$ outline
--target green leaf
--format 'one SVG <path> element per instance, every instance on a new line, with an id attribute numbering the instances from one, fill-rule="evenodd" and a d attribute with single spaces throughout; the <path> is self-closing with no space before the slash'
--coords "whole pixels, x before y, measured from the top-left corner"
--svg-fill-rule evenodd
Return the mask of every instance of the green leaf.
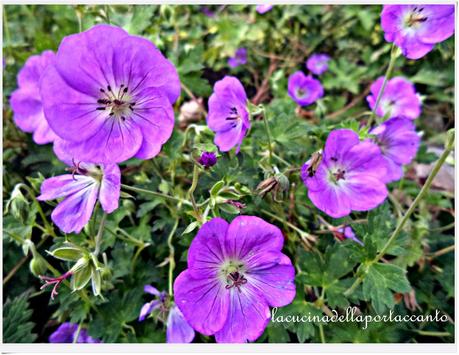
<path id="1" fill-rule="evenodd" d="M 370 300 L 377 313 L 382 314 L 386 308 L 393 309 L 394 303 L 393 292 L 405 293 L 410 291 L 411 287 L 407 278 L 406 277 L 406 271 L 395 265 L 384 263 L 378 263 L 370 266 L 363 280 L 363 294 L 366 300 Z"/>
<path id="2" fill-rule="evenodd" d="M 80 248 L 67 246 L 68 247 L 63 247 L 53 250 L 50 254 L 54 257 L 61 260 L 68 261 L 76 261 L 83 256 L 83 252 Z"/>
<path id="3" fill-rule="evenodd" d="M 32 332 L 34 327 L 34 323 L 30 321 L 32 315 L 32 311 L 29 307 L 28 297 L 28 293 L 24 293 L 12 300 L 8 297 L 3 307 L 3 343 L 31 343 L 35 341 L 38 336 Z"/>

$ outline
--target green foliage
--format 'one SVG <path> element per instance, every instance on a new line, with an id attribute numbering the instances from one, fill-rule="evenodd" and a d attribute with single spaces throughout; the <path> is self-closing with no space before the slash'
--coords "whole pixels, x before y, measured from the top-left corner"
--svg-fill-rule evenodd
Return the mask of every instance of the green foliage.
<path id="1" fill-rule="evenodd" d="M 7 299 L 3 307 L 3 343 L 31 343 L 35 341 L 38 336 L 32 332 L 35 325 L 30 321 L 32 316 L 33 311 L 30 308 L 28 300 L 29 296 L 28 291 L 13 299 Z"/>

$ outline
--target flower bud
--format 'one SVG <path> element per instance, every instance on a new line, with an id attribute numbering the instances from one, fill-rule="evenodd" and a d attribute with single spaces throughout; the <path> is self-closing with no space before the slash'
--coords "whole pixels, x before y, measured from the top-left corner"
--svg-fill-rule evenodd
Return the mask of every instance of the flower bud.
<path id="1" fill-rule="evenodd" d="M 12 215 L 23 223 L 25 224 L 28 218 L 29 212 L 29 202 L 28 202 L 20 189 L 21 184 L 17 184 L 12 191 L 11 196 L 7 204 L 6 209 L 11 211 Z"/>
<path id="2" fill-rule="evenodd" d="M 37 277 L 46 273 L 47 269 L 47 265 L 45 261 L 41 256 L 36 256 L 38 257 L 33 257 L 29 264 L 29 268 L 32 274 Z"/>
<path id="3" fill-rule="evenodd" d="M 201 156 L 198 161 L 198 162 L 206 168 L 209 168 L 213 166 L 217 163 L 217 158 L 214 152 L 203 152 Z"/>

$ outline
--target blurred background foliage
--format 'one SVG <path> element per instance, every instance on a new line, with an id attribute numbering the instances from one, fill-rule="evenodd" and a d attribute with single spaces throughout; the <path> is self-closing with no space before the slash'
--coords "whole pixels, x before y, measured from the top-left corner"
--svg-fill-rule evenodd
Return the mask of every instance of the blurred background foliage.
<path id="1" fill-rule="evenodd" d="M 415 122 L 422 135 L 422 144 L 415 162 L 407 167 L 404 180 L 391 184 L 391 200 L 368 215 L 360 214 L 336 222 L 320 214 L 309 201 L 297 170 L 323 143 L 329 131 L 338 126 L 358 130 L 361 114 L 369 110 L 365 98 L 373 81 L 385 73 L 391 45 L 384 41 L 379 18 L 381 6 L 277 5 L 267 14 L 259 15 L 253 5 L 205 5 L 181 6 L 159 5 L 100 6 L 86 5 L 8 5 L 3 8 L 3 190 L 5 215 L 3 219 L 4 335 L 6 342 L 46 342 L 50 333 L 63 321 L 81 323 L 88 327 L 90 335 L 106 342 L 165 342 L 164 324 L 150 320 L 138 324 L 137 319 L 141 306 L 147 299 L 143 294 L 143 284 L 153 284 L 159 289 L 167 289 L 167 263 L 169 252 L 166 241 L 176 218 L 180 221 L 175 237 L 176 275 L 186 267 L 186 251 L 196 231 L 192 212 L 170 201 L 146 195 L 124 195 L 119 209 L 109 216 L 102 246 L 110 273 L 104 276 L 102 297 L 94 297 L 88 289 L 74 294 L 63 284 L 56 301 L 49 301 L 49 291 L 40 291 L 40 282 L 27 267 L 31 258 L 30 240 L 47 262 L 46 268 L 65 272 L 71 265 L 45 254 L 68 240 L 87 249 L 94 245 L 92 225 L 97 224 L 98 214 L 81 235 L 51 235 L 43 231 L 42 212 L 48 219 L 53 204 L 42 204 L 43 212 L 34 200 L 43 178 L 64 173 L 64 165 L 54 156 L 51 145 L 39 146 L 14 126 L 8 101 L 9 95 L 16 87 L 16 75 L 28 57 L 48 49 L 56 50 L 64 36 L 89 28 L 97 23 L 110 23 L 151 40 L 177 67 L 182 83 L 182 96 L 176 104 L 177 129 L 158 157 L 149 161 L 131 160 L 121 165 L 124 183 L 184 198 L 191 183 L 193 153 L 209 147 L 214 136 L 206 129 L 201 107 L 194 110 L 194 124 L 181 105 L 194 99 L 205 107 L 214 83 L 225 75 L 235 75 L 242 81 L 252 102 L 266 105 L 275 148 L 277 168 L 289 182 L 280 187 L 278 196 L 268 194 L 263 198 L 254 191 L 263 179 L 273 177 L 267 164 L 267 142 L 262 122 L 256 119 L 239 155 L 223 154 L 214 168 L 202 173 L 195 194 L 198 204 L 210 197 L 236 200 L 247 205 L 242 213 L 257 215 L 281 227 L 286 238 L 286 251 L 297 266 L 297 299 L 282 312 L 308 314 L 357 305 L 364 315 L 395 309 L 395 314 L 432 314 L 436 308 L 449 315 L 448 323 L 377 323 L 364 330 L 356 323 L 334 323 L 270 324 L 258 342 L 454 342 L 454 234 L 454 171 L 452 158 L 434 182 L 434 186 L 385 260 L 398 268 L 383 271 L 381 279 L 374 277 L 347 299 L 342 293 L 352 284 L 355 267 L 375 255 L 393 229 L 397 219 L 417 194 L 444 143 L 446 130 L 454 126 L 454 37 L 442 43 L 423 59 L 416 61 L 398 58 L 394 75 L 402 75 L 414 82 L 423 100 L 423 115 Z M 315 104 L 299 110 L 287 94 L 287 77 L 296 70 L 305 70 L 304 61 L 314 52 L 328 53 L 332 58 L 328 72 L 320 77 L 326 95 Z M 320 218 L 333 224 L 350 223 L 365 246 L 334 240 Z M 231 69 L 226 61 L 240 46 L 248 49 L 248 63 Z M 231 220 L 238 211 L 232 204 L 220 203 L 213 212 Z M 197 336 L 197 342 L 212 342 L 213 338 Z M 386 281 L 394 276 L 396 280 L 389 286 Z"/>

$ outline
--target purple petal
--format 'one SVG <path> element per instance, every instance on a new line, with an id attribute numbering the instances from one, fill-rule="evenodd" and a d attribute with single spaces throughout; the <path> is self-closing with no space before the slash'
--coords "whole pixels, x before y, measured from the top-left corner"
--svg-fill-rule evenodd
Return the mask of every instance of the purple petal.
<path id="1" fill-rule="evenodd" d="M 145 285 L 144 288 L 144 292 L 154 295 L 159 297 L 160 295 L 160 291 L 154 287 L 150 285 Z"/>
<path id="2" fill-rule="evenodd" d="M 324 151 L 324 162 L 332 158 L 342 162 L 343 157 L 351 148 L 360 143 L 358 134 L 353 131 L 349 129 L 337 129 L 330 132 L 330 133 L 326 141 Z"/>
<path id="3" fill-rule="evenodd" d="M 219 279 L 203 277 L 197 278 L 192 277 L 189 270 L 184 270 L 176 279 L 174 283 L 174 293 L 177 306 L 180 309 L 188 323 L 197 331 L 205 335 L 212 335 L 222 328 L 227 319 L 230 305 L 229 292 L 225 288 L 225 283 Z"/>
<path id="4" fill-rule="evenodd" d="M 80 175 L 73 175 L 68 174 L 54 177 L 44 180 L 41 186 L 41 194 L 36 198 L 42 201 L 51 200 L 67 196 L 89 187 L 96 184 L 96 181 L 91 177 Z"/>
<path id="5" fill-rule="evenodd" d="M 110 213 L 117 209 L 119 201 L 121 184 L 121 174 L 118 165 L 114 164 L 103 165 L 103 176 L 102 181 L 100 186 L 100 190 L 99 199 L 103 209 L 106 213 Z"/>
<path id="6" fill-rule="evenodd" d="M 77 330 L 78 326 L 78 324 L 71 323 L 65 322 L 67 323 L 63 323 L 50 335 L 49 340 L 50 343 L 72 343 L 74 338 L 74 334 Z"/>
<path id="7" fill-rule="evenodd" d="M 167 343 L 190 343 L 194 339 L 195 333 L 192 327 L 188 324 L 180 310 L 174 305 L 170 310 L 167 321 L 167 330 L 166 335 Z"/>
<path id="8" fill-rule="evenodd" d="M 351 212 L 351 202 L 346 194 L 339 188 L 330 184 L 327 188 L 321 191 L 314 191 L 308 190 L 308 196 L 315 206 L 322 211 L 330 216 L 334 218 L 340 218 L 349 215 Z"/>
<path id="9" fill-rule="evenodd" d="M 347 178 L 345 192 L 350 202 L 350 206 L 352 210 L 361 211 L 367 211 L 372 209 L 384 202 L 387 197 L 388 193 L 386 186 L 380 178 L 367 174 L 360 174 Z"/>
<path id="10" fill-rule="evenodd" d="M 139 316 L 138 321 L 140 322 L 144 320 L 151 312 L 160 306 L 160 301 L 158 300 L 154 300 L 152 301 L 147 303 L 142 306 Z"/>

